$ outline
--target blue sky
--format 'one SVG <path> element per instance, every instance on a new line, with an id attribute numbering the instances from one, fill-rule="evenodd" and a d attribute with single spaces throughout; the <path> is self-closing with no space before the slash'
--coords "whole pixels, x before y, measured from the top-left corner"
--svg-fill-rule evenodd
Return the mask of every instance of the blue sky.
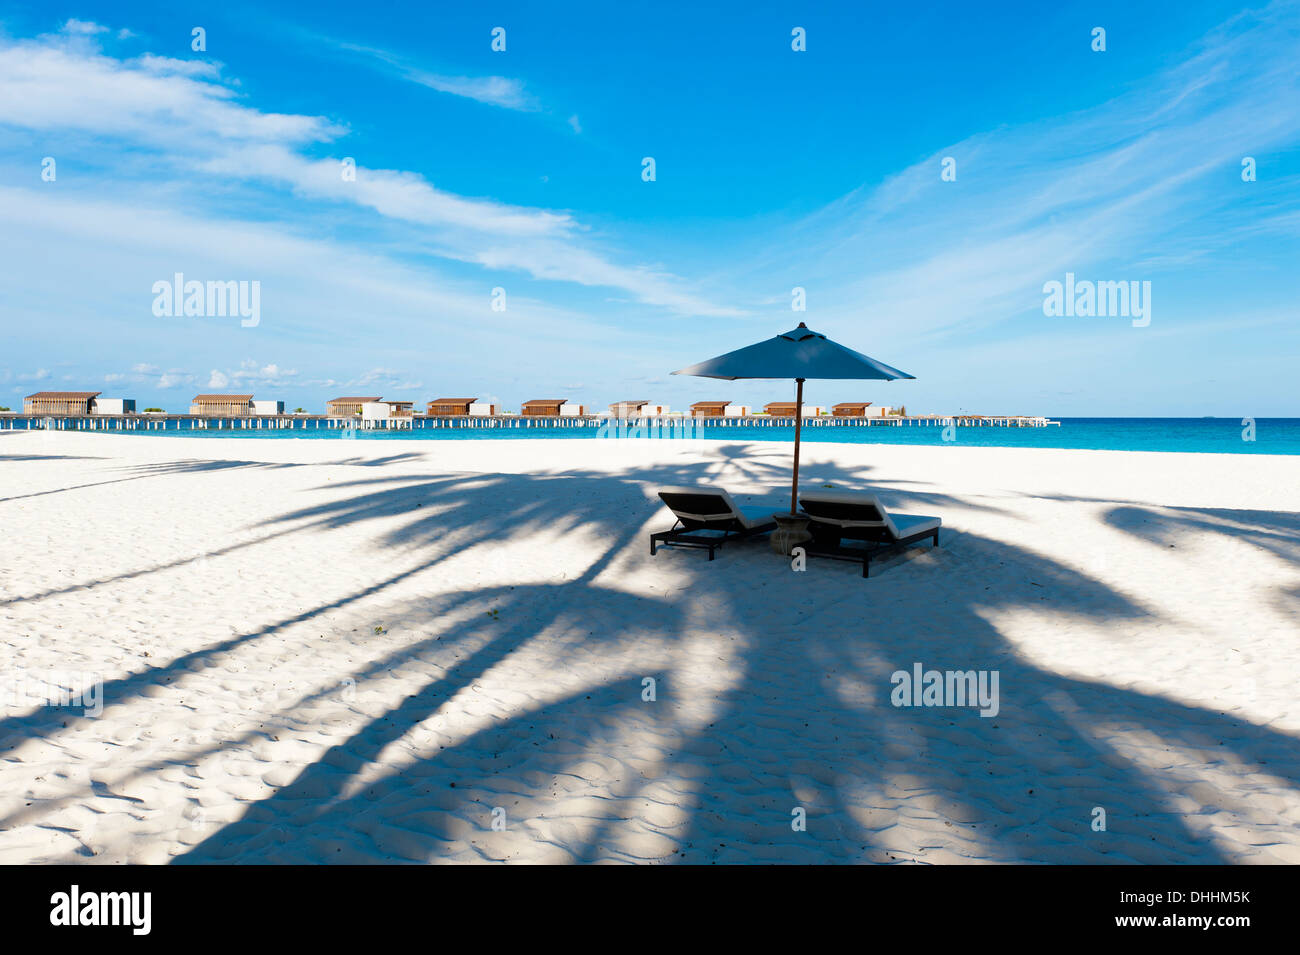
<path id="1" fill-rule="evenodd" d="M 799 320 L 918 378 L 898 383 L 810 382 L 809 401 L 868 400 L 932 412 L 1269 416 L 1300 414 L 1292 371 L 1300 344 L 1300 4 L 1124 4 L 984 5 L 741 4 L 706 12 L 693 5 L 385 5 L 322 2 L 278 7 L 113 2 L 0 7 L 0 403 L 15 407 L 30 391 L 86 388 L 180 411 L 198 391 L 245 391 L 315 410 L 339 393 L 419 400 L 474 395 L 512 408 L 532 397 L 565 397 L 601 408 L 620 398 L 647 398 L 676 408 L 714 396 L 755 404 L 791 397 L 782 382 L 717 382 L 667 376 L 670 370 L 790 328 Z M 1043 285 L 1070 272 L 1085 280 L 1151 282 L 1151 322 L 1043 315 Z M 152 285 L 179 272 L 195 280 L 260 282 L 261 321 L 154 315 Z M 807 311 L 791 311 L 793 287 L 806 288 Z M 807 51 L 791 50 L 792 28 L 806 29 Z M 1257 181 L 1242 181 L 1242 158 L 1254 157 Z M 206 51 L 191 50 L 193 27 L 206 30 Z M 1106 29 L 1106 51 L 1092 50 L 1094 26 Z M 496 26 L 506 29 L 505 52 L 490 49 Z M 956 160 L 955 181 L 940 179 L 945 156 Z M 642 181 L 645 156 L 655 157 L 656 181 Z M 357 163 L 355 182 L 339 174 L 345 156 Z M 505 311 L 492 310 L 492 289 L 505 289 Z M 55 159 L 55 180 L 42 180 L 44 158 Z"/>

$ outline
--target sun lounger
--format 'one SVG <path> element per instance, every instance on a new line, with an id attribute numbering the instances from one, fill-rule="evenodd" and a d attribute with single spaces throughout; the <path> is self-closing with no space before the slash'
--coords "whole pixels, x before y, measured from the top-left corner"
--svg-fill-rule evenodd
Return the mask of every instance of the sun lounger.
<path id="1" fill-rule="evenodd" d="M 775 529 L 776 524 L 772 517 L 773 508 L 738 506 L 724 489 L 705 487 L 669 487 L 659 490 L 659 496 L 678 519 L 671 530 L 651 534 L 651 554 L 655 555 L 658 545 L 706 549 L 712 561 L 715 550 L 727 541 L 752 537 Z"/>
<path id="2" fill-rule="evenodd" d="M 811 519 L 808 528 L 814 539 L 804 546 L 807 554 L 849 560 L 862 560 L 862 577 L 867 577 L 871 557 L 897 550 L 914 543 L 930 539 L 935 547 L 939 544 L 940 518 L 889 513 L 872 493 L 861 491 L 812 491 L 800 495 L 800 509 Z"/>

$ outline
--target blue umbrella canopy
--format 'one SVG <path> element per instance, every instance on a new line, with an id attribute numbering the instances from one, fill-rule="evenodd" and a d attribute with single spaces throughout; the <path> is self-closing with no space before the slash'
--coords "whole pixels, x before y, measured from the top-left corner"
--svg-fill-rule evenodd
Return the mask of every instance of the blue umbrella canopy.
<path id="1" fill-rule="evenodd" d="M 761 342 L 747 346 L 673 372 L 677 374 L 732 380 L 744 378 L 799 379 L 856 379 L 879 380 L 912 379 L 913 376 L 835 342 L 801 324 L 797 328 Z"/>
<path id="2" fill-rule="evenodd" d="M 839 344 L 808 328 L 801 322 L 797 328 L 769 339 L 672 372 L 676 374 L 731 380 L 746 378 L 773 379 L 794 379 L 797 383 L 797 400 L 790 514 L 797 514 L 798 478 L 804 380 L 809 378 L 824 379 L 886 380 L 913 379 L 913 376 Z"/>

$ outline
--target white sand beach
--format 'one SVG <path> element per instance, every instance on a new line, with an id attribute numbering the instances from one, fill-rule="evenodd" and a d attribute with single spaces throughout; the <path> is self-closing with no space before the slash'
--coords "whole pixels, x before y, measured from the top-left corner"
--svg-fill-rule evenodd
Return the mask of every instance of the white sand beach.
<path id="1" fill-rule="evenodd" d="M 5 432 L 0 437 L 0 644 L 7 690 L 0 719 L 0 862 L 867 862 L 1300 863 L 1300 457 L 805 443 L 803 485 L 874 489 L 892 509 L 943 517 L 942 547 L 918 546 L 871 569 L 811 557 L 800 574 L 761 541 L 726 546 L 711 563 L 697 551 L 648 552 L 648 535 L 673 523 L 654 491 L 665 484 L 719 483 L 747 502 L 787 507 L 791 447 L 762 441 L 277 440 Z M 891 673 L 924 668 L 998 671 L 1001 709 L 991 718 L 970 707 L 893 707 Z M 54 672 L 102 679 L 102 714 L 42 704 L 16 693 Z M 643 679 L 655 679 L 656 699 L 643 700 Z"/>

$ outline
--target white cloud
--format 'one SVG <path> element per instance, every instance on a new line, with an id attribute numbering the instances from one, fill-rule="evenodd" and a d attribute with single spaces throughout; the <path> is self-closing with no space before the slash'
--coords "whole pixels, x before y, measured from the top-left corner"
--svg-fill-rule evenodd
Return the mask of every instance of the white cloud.
<path id="1" fill-rule="evenodd" d="M 385 70 L 413 82 L 434 90 L 517 111 L 532 111 L 538 108 L 536 102 L 526 91 L 522 82 L 501 76 L 470 77 L 447 75 L 423 69 L 388 51 L 339 41 L 328 38 L 318 38 L 342 50 L 361 55 L 371 61 L 380 63 Z"/>
<path id="2" fill-rule="evenodd" d="M 62 28 L 63 32 L 74 35 L 93 35 L 107 32 L 109 28 L 105 26 L 92 22 L 79 20 L 74 18 L 66 21 Z"/>
<path id="3" fill-rule="evenodd" d="M 350 386 L 366 386 L 384 382 L 392 382 L 399 373 L 391 369 L 383 368 L 373 368 L 364 374 L 345 383 Z"/>
<path id="4" fill-rule="evenodd" d="M 194 161 L 195 168 L 224 178 L 241 177 L 260 179 L 292 188 L 295 192 L 312 197 L 356 204 L 370 209 L 387 218 L 424 225 L 443 226 L 502 236 L 543 236 L 570 234 L 576 225 L 568 214 L 537 210 L 483 200 L 466 199 L 433 187 L 423 177 L 411 172 L 357 167 L 355 182 L 342 179 L 340 161 L 332 159 L 311 160 L 284 146 L 260 144 L 236 147 L 209 158 Z"/>
<path id="5" fill-rule="evenodd" d="M 224 388 L 229 386 L 230 382 L 230 378 L 219 370 L 213 369 L 210 373 L 207 387 L 212 388 Z"/>
<path id="6" fill-rule="evenodd" d="M 514 110 L 530 110 L 536 108 L 519 81 L 498 76 L 479 77 L 447 76 L 419 70 L 410 70 L 405 73 L 408 79 L 435 90 Z"/>
<path id="7" fill-rule="evenodd" d="M 480 319 L 493 316 L 482 283 L 449 277 L 427 267 L 399 262 L 351 243 L 308 239 L 284 227 L 266 223 L 212 220 L 125 196 L 95 201 L 68 194 L 0 187 L 0 279 L 8 277 L 18 294 L 17 275 L 48 274 L 53 283 L 63 265 L 40 250 L 56 245 L 85 266 L 86 283 L 68 291 L 62 307 L 93 317 L 110 302 L 116 317 L 104 325 L 117 335 L 140 336 L 134 353 L 158 348 L 155 333 L 179 334 L 205 325 L 152 317 L 150 283 L 173 272 L 176 260 L 194 262 L 189 274 L 259 275 L 268 296 L 273 288 L 285 304 L 275 324 L 265 316 L 258 333 L 294 333 L 299 342 L 325 333 L 354 345 L 370 341 L 359 315 L 386 315 L 389 336 L 426 336 L 436 328 L 440 346 L 482 347 Z M 570 354 L 602 351 L 595 332 L 601 325 L 587 316 L 515 295 L 510 298 L 511 342 L 531 349 L 554 344 Z M 158 371 L 155 365 L 137 365 L 151 374 Z M 31 307 L 46 308 L 42 300 L 32 299 Z M 431 325 L 430 316 L 444 317 Z"/>
<path id="8" fill-rule="evenodd" d="M 512 205 L 487 199 L 462 197 L 438 188 L 416 172 L 357 166 L 355 181 L 343 180 L 340 161 L 304 153 L 347 133 L 341 125 L 324 117 L 263 112 L 241 102 L 213 63 L 147 55 L 128 61 L 46 40 L 0 43 L 0 123 L 38 131 L 47 140 L 76 133 L 123 145 L 133 157 L 143 148 L 175 172 L 177 187 L 201 194 L 207 177 L 219 176 L 223 187 L 285 187 L 296 196 L 350 205 L 379 215 L 375 223 L 421 227 L 414 243 L 427 253 L 500 270 L 520 271 L 536 279 L 620 288 L 642 303 L 700 315 L 737 315 L 741 309 L 714 304 L 664 268 L 619 264 L 581 238 L 586 230 L 570 213 Z M 110 146 L 96 151 L 110 162 L 116 153 Z M 298 206 L 296 213 L 310 219 L 313 207 Z"/>
<path id="9" fill-rule="evenodd" d="M 149 54 L 145 54 L 129 62 L 143 72 L 157 76 L 185 76 L 217 79 L 221 72 L 221 65 L 215 61 L 203 60 L 183 60 Z"/>
<path id="10" fill-rule="evenodd" d="M 582 134 L 582 129 L 579 118 L 576 114 L 569 116 L 567 122 L 576 134 Z"/>
<path id="11" fill-rule="evenodd" d="M 170 149 L 220 148 L 231 143 L 306 143 L 328 141 L 344 131 L 324 118 L 262 112 L 235 102 L 233 90 L 203 78 L 212 76 L 212 66 L 188 67 L 181 61 L 149 56 L 134 60 L 119 60 L 96 52 L 37 40 L 0 45 L 0 122 L 37 130 L 80 130 Z"/>
<path id="12" fill-rule="evenodd" d="M 257 383 L 275 384 L 297 377 L 298 371 L 290 369 L 281 369 L 277 363 L 262 364 L 253 359 L 242 359 L 238 368 L 228 369 L 224 372 L 213 370 L 212 375 L 221 377 L 223 384 L 214 386 L 224 387 L 232 381 L 241 386 L 251 386 Z"/>

